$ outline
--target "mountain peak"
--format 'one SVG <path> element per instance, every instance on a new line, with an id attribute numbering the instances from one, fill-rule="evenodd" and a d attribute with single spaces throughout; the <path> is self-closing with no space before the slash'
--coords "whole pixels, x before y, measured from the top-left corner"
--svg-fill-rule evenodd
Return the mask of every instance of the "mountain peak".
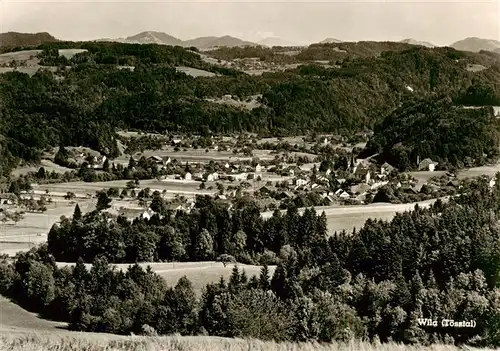
<path id="1" fill-rule="evenodd" d="M 342 43 L 342 41 L 334 38 L 327 38 L 318 43 L 321 44 L 327 44 L 338 43 Z"/>
<path id="2" fill-rule="evenodd" d="M 258 43 L 257 44 L 270 47 L 276 46 L 287 47 L 292 47 L 301 46 L 300 44 L 296 43 L 276 37 L 268 37 L 258 41 Z"/>
<path id="3" fill-rule="evenodd" d="M 435 45 L 431 43 L 423 41 L 419 41 L 411 38 L 407 38 L 407 39 L 402 40 L 399 42 L 413 45 L 417 45 L 431 48 L 434 47 L 435 47 Z"/>
<path id="4" fill-rule="evenodd" d="M 182 41 L 179 39 L 165 33 L 156 31 L 145 31 L 135 35 L 127 37 L 124 41 L 130 43 L 153 44 L 170 45 L 174 46 L 177 45 L 182 45 Z"/>
<path id="5" fill-rule="evenodd" d="M 474 37 L 469 37 L 462 40 L 456 42 L 450 45 L 453 48 L 457 50 L 474 52 L 478 52 L 483 50 L 495 52 L 496 50 L 500 49 L 500 42 L 496 40 L 490 39 L 485 39 Z"/>

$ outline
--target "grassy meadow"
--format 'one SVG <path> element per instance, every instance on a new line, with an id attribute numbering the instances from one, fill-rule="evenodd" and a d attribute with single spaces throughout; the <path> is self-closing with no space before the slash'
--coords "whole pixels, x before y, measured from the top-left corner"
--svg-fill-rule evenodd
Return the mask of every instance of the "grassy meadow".
<path id="1" fill-rule="evenodd" d="M 201 336 L 191 337 L 172 336 L 164 337 L 141 337 L 137 336 L 125 337 L 89 333 L 67 334 L 51 334 L 35 333 L 18 333 L 0 334 L 0 349 L 14 351 L 22 350 L 37 351 L 47 350 L 62 351 L 80 350 L 85 351 L 130 351 L 134 350 L 149 351 L 223 351 L 250 351 L 254 350 L 271 351 L 378 351 L 386 350 L 391 351 L 408 350 L 439 351 L 447 351 L 464 350 L 454 346 L 437 344 L 430 347 L 416 346 L 409 346 L 392 343 L 376 345 L 364 342 L 354 341 L 347 343 L 320 344 L 316 343 L 285 343 L 267 342 L 255 340 L 233 339 Z"/>

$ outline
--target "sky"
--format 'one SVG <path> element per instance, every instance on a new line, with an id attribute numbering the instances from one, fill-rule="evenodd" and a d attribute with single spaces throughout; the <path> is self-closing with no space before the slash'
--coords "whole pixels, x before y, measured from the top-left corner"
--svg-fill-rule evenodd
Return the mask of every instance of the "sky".
<path id="1" fill-rule="evenodd" d="M 318 42 L 328 37 L 346 41 L 373 40 L 386 40 L 395 41 L 407 38 L 430 42 L 436 45 L 449 45 L 455 41 L 470 37 L 500 40 L 500 0 L 438 1 L 432 0 L 410 1 L 405 0 L 365 1 L 298 1 L 282 0 L 276 1 L 260 0 L 248 1 L 236 0 L 214 1 L 202 0 L 152 1 L 108 0 L 77 1 L 73 0 L 45 1 L 0 0 L 0 32 L 14 31 L 23 32 L 48 32 L 61 40 L 85 40 L 127 37 L 143 31 L 161 31 L 183 40 L 201 36 L 216 36 L 229 35 L 256 42 L 266 37 L 277 37 L 299 44 Z"/>

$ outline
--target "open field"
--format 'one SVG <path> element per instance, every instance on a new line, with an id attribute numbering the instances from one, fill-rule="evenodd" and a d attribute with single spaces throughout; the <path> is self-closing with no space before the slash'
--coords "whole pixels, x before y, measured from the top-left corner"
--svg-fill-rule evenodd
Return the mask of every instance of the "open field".
<path id="1" fill-rule="evenodd" d="M 0 74 L 3 73 L 11 72 L 16 71 L 22 73 L 29 74 L 27 75 L 31 76 L 35 75 L 42 66 L 28 66 L 26 67 L 19 67 L 15 68 L 11 67 L 0 67 Z M 42 67 L 45 69 L 55 72 L 57 71 L 57 67 Z"/>
<path id="2" fill-rule="evenodd" d="M 30 166 L 20 167 L 16 169 L 12 172 L 12 175 L 16 177 L 22 175 L 28 174 L 30 172 L 36 172 L 40 169 L 39 168 L 43 166 L 44 167 L 46 172 L 50 172 L 54 171 L 58 173 L 63 173 L 67 172 L 72 171 L 72 169 L 58 165 L 49 160 L 42 160 L 40 166 Z"/>
<path id="3" fill-rule="evenodd" d="M 497 164 L 470 168 L 461 170 L 457 172 L 457 178 L 461 180 L 480 176 L 484 176 L 493 177 L 496 173 L 500 172 L 500 161 Z M 432 171 L 434 172 L 426 171 L 419 171 L 415 172 L 409 172 L 409 174 L 420 182 L 424 182 L 428 181 L 432 177 L 439 177 L 444 175 L 448 172 L 444 171 Z"/>
<path id="4" fill-rule="evenodd" d="M 164 147 L 163 149 L 154 151 L 150 150 L 147 150 L 142 153 L 146 158 L 153 156 L 175 159 L 184 162 L 192 162 L 207 163 L 211 160 L 218 161 L 250 161 L 254 158 L 257 157 L 263 160 L 273 160 L 274 156 L 270 150 L 254 150 L 253 156 L 245 156 L 241 154 L 236 155 L 228 151 L 217 151 L 212 149 L 207 152 L 203 149 L 187 149 L 187 151 L 174 151 L 174 147 Z M 130 155 L 122 155 L 111 162 L 128 165 Z"/>
<path id="5" fill-rule="evenodd" d="M 38 64 L 39 60 L 36 56 L 42 52 L 42 50 L 21 50 L 23 51 L 18 51 L 0 54 L 0 64 L 9 63 L 13 60 L 17 62 L 25 62 L 29 65 L 33 65 Z M 71 59 L 75 55 L 79 53 L 86 52 L 86 49 L 59 49 L 59 55 L 64 56 L 69 59 Z"/>
<path id="6" fill-rule="evenodd" d="M 194 290 L 199 293 L 208 283 L 217 282 L 222 275 L 226 280 L 230 277 L 234 264 L 227 264 L 225 268 L 221 262 L 209 261 L 204 262 L 181 262 L 159 263 L 155 262 L 149 263 L 142 263 L 139 265 L 145 268 L 150 265 L 154 272 L 163 277 L 169 286 L 173 286 L 177 283 L 179 279 L 185 276 L 192 282 Z M 244 269 L 249 279 L 254 275 L 259 276 L 261 268 L 260 266 L 241 264 L 236 264 L 240 271 Z M 131 264 L 113 264 L 118 270 L 126 270 Z M 74 263 L 57 262 L 57 266 L 61 267 L 74 265 Z M 268 266 L 271 276 L 274 272 L 276 266 Z M 90 270 L 91 264 L 85 264 Z"/>
<path id="7" fill-rule="evenodd" d="M 212 72 L 207 71 L 189 67 L 181 66 L 176 67 L 177 72 L 182 72 L 188 75 L 195 77 L 212 77 L 216 76 L 216 74 Z"/>
<path id="8" fill-rule="evenodd" d="M 4 297 L 0 295 L 0 333 L 3 331 L 8 330 L 9 332 L 19 330 L 49 331 L 58 331 L 57 327 L 65 326 L 65 323 L 62 323 L 45 320 L 39 317 L 35 314 L 27 311 Z M 0 347 L 1 350 L 5 350 L 5 348 Z"/>
<path id="9" fill-rule="evenodd" d="M 412 351 L 420 350 L 425 351 L 442 351 L 477 350 L 473 348 L 460 348 L 450 345 L 441 345 L 437 344 L 429 347 L 404 345 L 394 343 L 380 344 L 375 345 L 367 342 L 353 341 L 346 343 L 338 343 L 322 344 L 310 342 L 300 343 L 264 341 L 249 339 L 236 339 L 202 336 L 173 336 L 153 337 L 108 335 L 92 333 L 72 333 L 68 332 L 60 334 L 28 331 L 29 332 L 4 333 L 0 334 L 0 349 L 5 350 L 18 351 L 22 350 L 39 351 L 46 350 L 69 351 L 77 350 L 96 351 L 126 351 L 139 350 L 158 351 L 162 350 L 167 351 L 245 351 L 366 351 L 401 351 L 405 350 Z"/>
<path id="10" fill-rule="evenodd" d="M 467 169 L 461 171 L 457 173 L 457 178 L 462 179 L 476 177 L 484 175 L 491 177 L 495 176 L 496 172 L 500 172 L 500 163 L 495 164 L 497 165 L 487 166 L 475 167 Z"/>
<path id="11" fill-rule="evenodd" d="M 0 64 L 7 64 L 11 62 L 13 60 L 19 62 L 25 62 L 34 63 L 32 64 L 38 63 L 38 59 L 35 57 L 43 51 L 41 50 L 24 50 L 22 51 L 10 52 L 8 53 L 0 54 Z"/>
<path id="12" fill-rule="evenodd" d="M 95 205 L 93 200 L 83 199 L 75 202 L 61 199 L 47 205 L 48 209 L 45 213 L 26 213 L 23 219 L 16 224 L 10 223 L 0 225 L 0 253 L 14 254 L 18 251 L 24 251 L 39 243 L 45 242 L 49 231 L 53 224 L 59 221 L 61 216 L 71 217 L 74 211 L 74 206 L 78 203 L 83 213 L 93 210 Z"/>
<path id="13" fill-rule="evenodd" d="M 416 204 L 422 207 L 427 207 L 437 200 L 428 200 L 417 203 L 401 204 L 376 203 L 367 205 L 341 206 L 343 205 L 315 207 L 317 213 L 320 214 L 324 211 L 327 217 L 328 223 L 328 230 L 331 235 L 336 231 L 346 230 L 347 232 L 351 232 L 354 227 L 358 229 L 363 226 L 367 219 L 371 218 L 375 219 L 390 220 L 399 212 L 403 212 L 413 210 Z M 263 218 L 268 218 L 272 216 L 273 212 L 272 211 L 262 212 Z M 299 209 L 299 213 L 303 213 L 304 209 Z M 286 211 L 282 211 L 284 214 Z"/>
<path id="14" fill-rule="evenodd" d="M 94 182 L 90 183 L 84 182 L 74 182 L 64 183 L 46 184 L 36 187 L 35 193 L 39 192 L 43 193 L 47 190 L 55 196 L 63 196 L 68 192 L 72 192 L 76 194 L 85 196 L 88 192 L 94 195 L 97 191 L 114 187 L 119 188 L 126 188 L 127 180 L 115 180 L 117 181 L 101 182 Z M 152 192 L 156 190 L 162 192 L 166 190 L 167 198 L 169 193 L 173 197 L 177 194 L 187 196 L 187 197 L 204 194 L 209 195 L 213 194 L 215 191 L 199 190 L 200 182 L 195 181 L 173 180 L 163 180 L 159 181 L 155 179 L 150 180 L 141 180 L 139 188 L 143 189 L 149 187 Z"/>
<path id="15" fill-rule="evenodd" d="M 53 72 L 57 71 L 58 67 L 48 66 L 39 66 L 39 60 L 36 56 L 42 52 L 42 50 L 24 50 L 22 51 L 12 52 L 0 54 L 0 65 L 8 64 L 12 61 L 16 62 L 18 66 L 17 68 L 11 67 L 0 67 L 0 73 L 10 72 L 15 70 L 20 72 L 25 73 L 31 76 L 35 74 L 41 68 L 49 70 Z M 60 49 L 59 52 L 60 55 L 70 59 L 78 53 L 88 51 L 84 49 Z"/>

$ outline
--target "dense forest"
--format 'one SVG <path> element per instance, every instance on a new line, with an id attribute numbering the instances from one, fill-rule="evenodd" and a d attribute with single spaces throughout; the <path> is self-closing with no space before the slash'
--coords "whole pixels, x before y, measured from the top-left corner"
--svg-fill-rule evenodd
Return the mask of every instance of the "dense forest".
<path id="1" fill-rule="evenodd" d="M 329 68 L 307 63 L 296 69 L 254 76 L 226 68 L 217 67 L 203 61 L 197 53 L 180 47 L 110 43 L 78 43 L 60 42 L 40 45 L 42 64 L 58 64 L 58 72 L 41 71 L 31 77 L 18 72 L 0 74 L 0 171 L 6 175 L 19 158 L 36 163 L 40 158 L 41 151 L 50 146 L 69 145 L 86 145 L 113 158 L 118 153 L 114 131 L 118 128 L 162 132 L 228 133 L 237 132 L 254 132 L 264 135 L 288 135 L 305 134 L 311 131 L 337 133 L 348 135 L 355 131 L 371 128 L 404 102 L 432 96 L 448 96 L 455 102 L 474 100 L 475 104 L 490 103 L 500 96 L 496 82 L 500 81 L 500 65 L 498 60 L 486 54 L 467 54 L 448 48 L 429 49 L 416 47 L 395 51 L 385 51 L 374 56 L 367 54 L 342 60 L 340 65 Z M 251 95 L 262 94 L 261 107 L 250 110 L 207 101 L 228 94 L 244 100 Z M 218 73 L 215 77 L 192 77 L 177 71 L 175 66 L 187 66 Z M 76 48 L 89 50 L 68 59 L 58 56 L 57 49 Z M 467 71 L 468 64 L 488 64 L 486 69 L 476 72 Z M 474 85 L 485 87 L 486 90 L 469 89 Z M 118 66 L 135 66 L 133 72 Z M 374 51 L 370 45 L 366 44 L 368 53 Z"/>
<path id="2" fill-rule="evenodd" d="M 364 153 L 368 155 L 379 153 L 381 158 L 403 171 L 417 167 L 417 159 L 430 158 L 444 167 L 450 166 L 460 168 L 466 163 L 470 166 L 479 166 L 498 158 L 500 150 L 500 122 L 489 108 L 477 109 L 466 109 L 454 106 L 449 98 L 441 100 L 428 100 L 406 103 L 375 126 L 374 134 L 368 143 Z"/>
<path id="3" fill-rule="evenodd" d="M 424 344 L 438 342 L 500 347 L 500 226 L 500 173 L 492 189 L 486 180 L 479 180 L 461 194 L 444 202 L 439 200 L 429 207 L 398 214 L 391 222 L 368 220 L 362 228 L 351 233 L 325 235 L 322 216 L 309 211 L 300 216 L 292 209 L 282 216 L 277 215 L 265 221 L 235 212 L 232 220 L 220 221 L 221 217 L 208 210 L 224 212 L 201 198 L 192 219 L 178 218 L 164 231 L 158 231 L 158 218 L 147 222 L 126 224 L 121 220 L 99 220 L 99 211 L 82 216 L 77 209 L 73 217 L 51 231 L 49 244 L 18 255 L 14 262 L 0 263 L 0 291 L 22 305 L 47 317 L 68 322 L 72 330 L 120 333 L 163 334 L 180 333 L 184 335 L 201 334 L 283 340 L 347 340 L 354 338 Z M 138 236 L 158 237 L 166 259 L 173 253 L 207 259 L 220 252 L 231 252 L 235 247 L 225 246 L 222 233 L 233 233 L 240 232 L 232 242 L 240 253 L 268 255 L 266 250 L 273 250 L 278 265 L 271 279 L 267 266 L 263 267 L 260 277 L 249 277 L 235 267 L 230 279 L 207 285 L 200 298 L 196 295 L 189 281 L 183 277 L 175 287 L 167 287 L 164 281 L 151 270 L 134 265 L 124 272 L 112 269 L 108 262 L 132 254 L 156 252 L 154 247 Z M 61 257 L 71 258 L 82 255 L 74 268 L 57 268 L 54 256 Z M 473 322 L 471 326 L 442 326 L 442 319 Z M 438 326 L 418 325 L 421 317 L 438 321 Z M 241 226 L 223 231 L 221 226 L 234 226 L 234 216 L 240 217 Z M 60 239 L 69 230 L 79 245 L 70 244 L 70 237 Z M 84 264 L 84 260 L 94 262 L 89 271 Z M 119 239 L 136 241 L 130 247 Z M 61 243 L 72 245 L 68 248 L 53 244 Z M 135 260 L 152 258 L 135 256 Z M 92 224 L 87 218 L 97 218 Z M 182 240 L 191 244 L 183 247 Z"/>

